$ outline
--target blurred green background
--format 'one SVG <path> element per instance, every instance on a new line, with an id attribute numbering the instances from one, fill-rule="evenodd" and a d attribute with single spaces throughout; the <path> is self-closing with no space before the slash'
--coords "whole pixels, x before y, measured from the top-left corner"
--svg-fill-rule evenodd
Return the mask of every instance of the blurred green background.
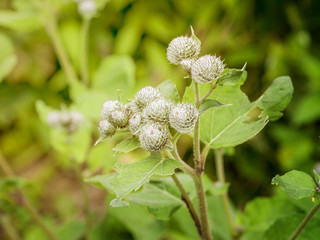
<path id="1" fill-rule="evenodd" d="M 103 6 L 91 23 L 89 39 L 89 66 L 91 78 L 102 79 L 107 78 L 117 73 L 119 65 L 111 65 L 103 61 L 109 56 L 115 55 L 125 56 L 135 78 L 135 83 L 130 89 L 123 89 L 123 98 L 132 97 L 135 91 L 145 85 L 155 86 L 165 80 L 170 79 L 176 83 L 181 94 L 188 83 L 181 68 L 169 64 L 166 58 L 166 49 L 169 42 L 175 37 L 189 33 L 191 24 L 202 44 L 202 54 L 216 54 L 222 57 L 229 68 L 241 68 L 247 62 L 248 79 L 243 89 L 252 100 L 256 99 L 277 76 L 289 75 L 293 81 L 295 92 L 291 103 L 280 120 L 269 124 L 259 135 L 243 145 L 229 150 L 226 159 L 226 179 L 231 182 L 230 195 L 235 207 L 242 209 L 248 201 L 258 196 L 269 196 L 274 191 L 270 184 L 272 177 L 292 169 L 296 169 L 311 173 L 313 168 L 320 168 L 319 120 L 320 113 L 320 5 L 318 0 L 271 0 L 265 1 L 243 0 L 208 1 L 184 0 L 135 0 L 110 0 Z M 41 212 L 62 223 L 81 214 L 79 208 L 82 204 L 74 171 L 69 165 L 61 163 L 57 152 L 51 146 L 48 128 L 40 119 L 36 109 L 36 102 L 41 99 L 48 105 L 57 109 L 63 104 L 68 106 L 76 102 L 70 93 L 66 77 L 62 70 L 49 37 L 32 4 L 26 0 L 1 0 L 0 5 L 0 149 L 10 163 L 16 174 L 31 181 L 29 193 Z M 78 13 L 76 3 L 70 0 L 54 1 L 59 31 L 67 53 L 78 74 L 81 70 L 80 61 L 81 17 Z M 117 141 L 117 137 L 113 142 L 103 143 L 105 148 L 110 148 L 109 152 L 104 152 L 101 161 L 82 164 L 82 168 L 90 173 L 110 171 L 114 162 L 119 158 L 123 161 L 133 161 L 142 156 L 143 152 L 112 157 L 111 147 Z M 101 219 L 105 210 L 105 192 L 89 186 L 91 207 Z M 19 230 L 31 239 L 35 231 L 24 230 L 29 223 L 28 218 L 21 213 L 23 217 L 16 217 L 13 221 L 19 222 Z M 128 231 L 122 229 L 120 225 L 108 225 L 120 229 L 112 239 L 130 239 Z M 192 155 L 190 139 L 186 138 L 181 151 L 186 154 L 185 159 Z M 215 170 L 213 161 L 208 161 L 207 174 L 215 180 Z M 96 125 L 92 124 L 92 143 L 98 138 Z M 106 92 L 102 99 L 116 98 L 116 94 Z M 79 227 L 75 223 L 70 223 L 75 230 Z M 91 122 L 96 124 L 98 120 L 93 117 Z M 95 106 L 99 110 L 101 105 Z"/>

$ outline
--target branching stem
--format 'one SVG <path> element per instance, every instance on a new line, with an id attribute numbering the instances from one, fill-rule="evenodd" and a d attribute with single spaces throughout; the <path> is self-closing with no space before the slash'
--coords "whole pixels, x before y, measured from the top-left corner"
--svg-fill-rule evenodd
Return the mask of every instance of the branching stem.
<path id="1" fill-rule="evenodd" d="M 209 90 L 199 101 L 199 105 L 203 102 L 209 97 L 210 97 L 211 93 L 212 94 L 216 87 L 217 86 L 216 83 L 211 83 L 211 86 Z"/>

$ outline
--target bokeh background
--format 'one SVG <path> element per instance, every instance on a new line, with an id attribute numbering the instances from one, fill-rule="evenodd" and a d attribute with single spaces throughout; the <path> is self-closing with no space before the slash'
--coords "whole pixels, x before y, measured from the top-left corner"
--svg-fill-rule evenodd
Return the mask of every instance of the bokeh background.
<path id="1" fill-rule="evenodd" d="M 265 1 L 243 0 L 208 1 L 190 0 L 109 0 L 91 22 L 89 41 L 89 62 L 90 76 L 94 75 L 104 58 L 113 55 L 128 55 L 134 64 L 135 84 L 125 97 L 133 96 L 135 91 L 145 85 L 155 86 L 167 79 L 174 80 L 181 94 L 188 82 L 182 69 L 169 63 L 166 58 L 166 49 L 168 44 L 174 37 L 189 34 L 191 25 L 202 42 L 202 54 L 215 54 L 221 56 L 229 68 L 241 68 L 247 62 L 248 79 L 243 88 L 251 100 L 256 100 L 277 76 L 288 75 L 292 78 L 295 91 L 292 101 L 280 120 L 268 124 L 266 128 L 254 138 L 246 143 L 227 151 L 226 162 L 226 178 L 231 183 L 230 196 L 236 208 L 243 209 L 247 202 L 258 196 L 271 196 L 274 190 L 270 183 L 273 176 L 295 169 L 311 173 L 313 168 L 320 168 L 319 120 L 320 115 L 320 5 L 318 0 L 271 0 Z M 73 102 L 66 79 L 47 33 L 41 22 L 35 20 L 36 13 L 28 0 L 1 0 L 0 5 L 0 149 L 17 175 L 26 178 L 30 182 L 28 193 L 42 214 L 48 216 L 48 221 L 55 221 L 62 225 L 72 219 L 82 216 L 81 208 L 82 204 L 80 188 L 71 165 L 59 160 L 59 154 L 52 148 L 48 133 L 48 128 L 40 119 L 36 109 L 36 102 L 42 99 L 47 105 L 57 109 L 63 104 L 69 107 Z M 76 3 L 70 0 L 55 1 L 58 6 L 56 14 L 60 34 L 68 55 L 76 70 L 80 74 L 80 32 L 82 19 L 77 10 Z M 81 164 L 81 169 L 89 174 L 111 171 L 115 161 L 137 161 L 144 153 L 118 155 L 114 157 L 111 150 L 102 154 L 103 161 Z M 98 218 L 102 219 L 108 208 L 105 202 L 106 192 L 87 185 L 90 195 L 90 203 Z M 27 239 L 36 239 L 38 229 L 25 226 L 31 226 L 30 220 L 22 210 L 12 221 Z M 115 217 L 114 222 L 106 224 L 106 232 L 111 226 L 116 234 L 109 239 L 129 239 L 133 230 L 124 223 L 119 224 L 121 217 Z M 186 138 L 181 146 L 186 160 L 192 156 L 190 139 Z M 7 57 L 17 56 L 12 70 L 7 74 Z M 207 165 L 208 175 L 214 180 L 215 164 L 209 161 Z M 92 143 L 99 135 L 92 125 Z M 110 148 L 118 139 L 104 143 L 103 147 Z M 78 229 L 79 225 L 71 221 L 71 228 Z M 4 232 L 0 228 L 0 238 L 5 239 Z M 115 96 L 106 93 L 105 100 Z"/>

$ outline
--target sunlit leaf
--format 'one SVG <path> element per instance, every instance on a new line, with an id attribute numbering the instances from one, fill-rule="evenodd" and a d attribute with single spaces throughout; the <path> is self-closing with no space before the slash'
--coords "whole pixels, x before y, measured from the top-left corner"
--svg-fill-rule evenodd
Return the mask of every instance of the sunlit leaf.
<path id="1" fill-rule="evenodd" d="M 157 86 L 157 88 L 160 92 L 161 94 L 165 99 L 173 101 L 174 103 L 178 103 L 180 100 L 179 92 L 178 91 L 175 84 L 174 84 L 172 80 L 166 80 Z"/>
<path id="2" fill-rule="evenodd" d="M 140 143 L 138 139 L 136 138 L 129 138 L 122 141 L 113 148 L 112 150 L 116 152 L 117 153 L 127 153 L 132 151 L 139 147 L 140 147 Z"/>

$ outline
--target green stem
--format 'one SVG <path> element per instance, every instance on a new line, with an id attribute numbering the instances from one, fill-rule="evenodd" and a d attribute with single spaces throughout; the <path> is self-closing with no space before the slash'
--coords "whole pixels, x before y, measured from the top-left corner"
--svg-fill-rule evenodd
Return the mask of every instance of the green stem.
<path id="1" fill-rule="evenodd" d="M 196 175 L 196 174 L 193 168 L 191 167 L 183 161 L 177 152 L 177 151 L 174 150 L 173 153 L 169 152 L 170 151 L 165 151 L 167 155 L 171 158 L 176 160 L 182 164 L 184 166 L 180 169 L 184 172 L 189 174 L 190 176 L 195 177 Z"/>
<path id="2" fill-rule="evenodd" d="M 77 75 L 68 57 L 64 48 L 63 43 L 60 36 L 57 23 L 55 17 L 52 13 L 48 13 L 48 18 L 44 20 L 45 22 L 45 27 L 47 32 L 49 36 L 59 61 L 66 74 L 67 80 L 69 84 L 71 84 L 76 81 L 77 81 Z"/>
<path id="3" fill-rule="evenodd" d="M 86 185 L 84 181 L 83 180 L 81 168 L 79 164 L 75 162 L 76 167 L 75 167 L 78 179 L 78 181 L 81 187 L 83 201 L 84 211 L 86 223 L 86 232 L 85 230 L 86 239 L 89 239 L 89 233 L 92 225 L 91 218 L 90 204 L 89 197 Z"/>
<path id="4" fill-rule="evenodd" d="M 200 125 L 199 118 L 198 118 L 195 125 L 194 132 L 193 144 L 194 156 L 194 162 L 196 171 L 198 175 L 202 175 L 201 174 L 204 170 L 200 161 L 201 156 L 200 155 Z M 200 95 L 198 83 L 196 83 L 193 79 L 194 92 L 196 108 L 199 109 L 199 103 Z"/>
<path id="5" fill-rule="evenodd" d="M 38 213 L 33 206 L 32 206 L 27 197 L 21 190 L 17 190 L 18 194 L 20 195 L 20 199 L 22 199 L 22 205 L 32 218 L 35 221 L 51 240 L 58 240 L 58 239 L 48 227 L 42 219 Z M 0 153 L 0 166 L 7 177 L 8 176 L 14 176 L 14 173 L 4 156 L 3 156 L 1 150 Z"/>
<path id="6" fill-rule="evenodd" d="M 290 240 L 295 240 L 300 234 L 305 227 L 312 218 L 317 211 L 319 210 L 320 206 L 320 204 L 318 204 L 314 206 L 313 207 L 303 220 L 296 230 L 290 238 Z"/>
<path id="7" fill-rule="evenodd" d="M 80 59 L 81 63 L 81 74 L 82 82 L 87 85 L 89 84 L 89 74 L 88 55 L 88 41 L 90 26 L 91 18 L 84 18 L 83 20 L 81 36 L 81 55 Z"/>
<path id="8" fill-rule="evenodd" d="M 207 92 L 205 96 L 202 97 L 199 101 L 199 105 L 203 102 L 212 94 L 216 87 L 216 83 L 211 83 L 211 87 L 208 92 Z"/>
<path id="9" fill-rule="evenodd" d="M 218 180 L 222 185 L 225 184 L 225 175 L 224 171 L 223 154 L 224 154 L 223 149 L 217 149 L 213 152 L 215 153 L 216 164 L 217 176 Z M 229 194 L 225 193 L 221 195 L 222 199 L 225 210 L 227 216 L 228 224 L 231 235 L 234 235 L 234 226 L 233 221 L 232 212 L 228 195 Z"/>
<path id="10" fill-rule="evenodd" d="M 200 215 L 202 231 L 202 239 L 207 240 L 213 240 L 213 238 L 210 229 L 210 225 L 208 216 L 208 212 L 205 194 L 203 182 L 202 173 L 198 178 L 194 178 L 195 187 L 196 187 Z"/>
<path id="11" fill-rule="evenodd" d="M 202 235 L 201 224 L 200 219 L 192 202 L 188 194 L 181 183 L 176 174 L 173 174 L 172 177 L 176 185 L 180 191 L 182 195 L 182 200 L 185 202 L 191 216 L 194 222 L 198 232 L 199 236 L 202 237 Z"/>
<path id="12" fill-rule="evenodd" d="M 3 229 L 7 236 L 10 240 L 19 240 L 21 239 L 18 234 L 15 230 L 11 223 L 11 222 L 8 216 L 1 215 L 0 218 L 0 222 L 3 227 Z"/>

